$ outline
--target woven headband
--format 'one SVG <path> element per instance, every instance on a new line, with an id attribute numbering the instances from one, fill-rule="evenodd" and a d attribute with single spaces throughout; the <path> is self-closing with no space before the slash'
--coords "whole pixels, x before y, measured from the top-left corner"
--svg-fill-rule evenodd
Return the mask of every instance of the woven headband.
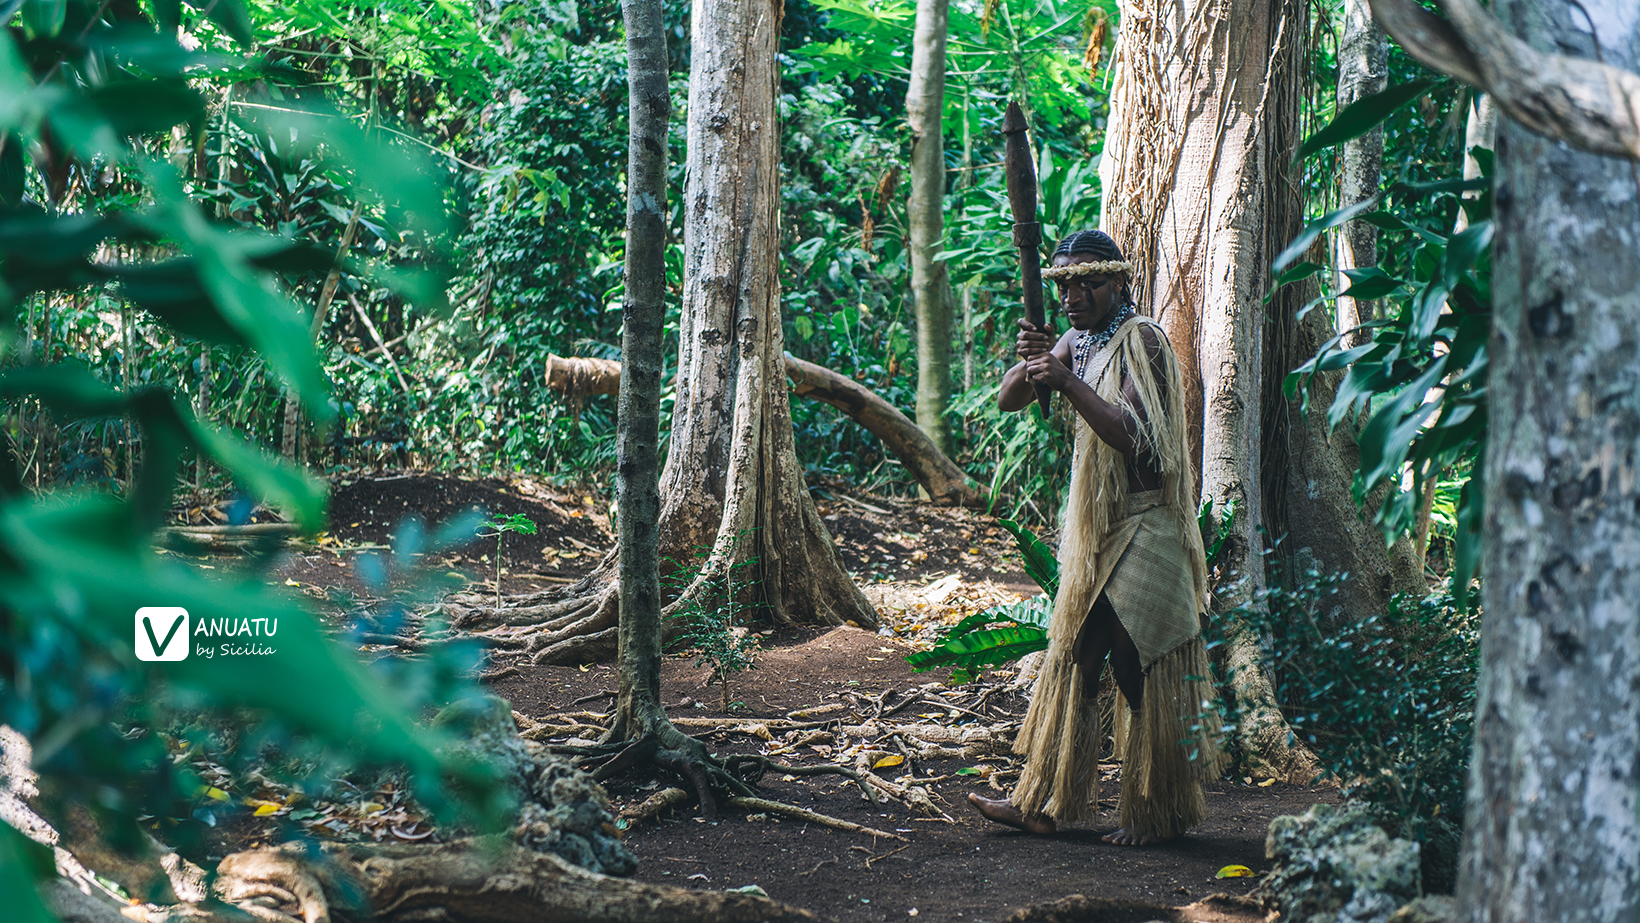
<path id="1" fill-rule="evenodd" d="M 1042 277 L 1055 280 L 1085 275 L 1110 275 L 1118 273 L 1126 273 L 1131 275 L 1134 271 L 1134 266 L 1130 262 L 1117 260 L 1074 263 L 1059 267 L 1046 268 L 1040 271 Z"/>

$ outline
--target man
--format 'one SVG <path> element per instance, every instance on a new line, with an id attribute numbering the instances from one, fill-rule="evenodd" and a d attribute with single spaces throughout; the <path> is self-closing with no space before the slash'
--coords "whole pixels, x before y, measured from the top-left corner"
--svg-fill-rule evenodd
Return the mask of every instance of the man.
<path id="1" fill-rule="evenodd" d="M 1033 382 L 1059 392 L 1076 415 L 1072 479 L 1059 553 L 1061 580 L 1050 627 L 1050 642 L 1015 750 L 1026 757 L 1026 769 L 1007 801 L 970 795 L 970 801 L 986 818 L 1037 834 L 1053 833 L 1058 821 L 1082 821 L 1096 813 L 1100 735 L 1096 695 L 1107 658 L 1119 693 L 1115 716 L 1117 757 L 1122 760 L 1121 828 L 1102 839 L 1120 845 L 1146 845 L 1175 838 L 1204 817 L 1206 805 L 1197 776 L 1216 777 L 1222 770 L 1208 704 L 1212 694 L 1199 620 L 1206 601 L 1207 583 L 1177 360 L 1159 325 L 1134 311 L 1129 284 L 1132 266 L 1105 233 L 1085 230 L 1062 240 L 1043 276 L 1054 280 L 1071 329 L 1057 341 L 1022 319 L 1016 347 L 1021 360 L 1005 374 L 998 400 L 1003 411 L 1019 411 L 1033 402 Z"/>

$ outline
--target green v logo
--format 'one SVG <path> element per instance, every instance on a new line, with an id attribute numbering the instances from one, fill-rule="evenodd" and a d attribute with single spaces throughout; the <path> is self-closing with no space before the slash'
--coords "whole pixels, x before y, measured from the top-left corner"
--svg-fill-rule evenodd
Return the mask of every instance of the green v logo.
<path id="1" fill-rule="evenodd" d="M 144 607 L 136 611 L 134 645 L 137 658 L 143 661 L 180 661 L 186 659 L 190 652 L 189 614 L 186 609 L 178 607 Z M 163 640 L 156 631 L 156 623 L 164 632 Z"/>
<path id="2" fill-rule="evenodd" d="M 163 641 L 157 640 L 150 618 L 145 616 L 142 620 L 152 649 L 156 655 L 163 656 L 166 648 L 174 637 L 178 629 L 187 618 L 179 615 L 172 624 Z"/>

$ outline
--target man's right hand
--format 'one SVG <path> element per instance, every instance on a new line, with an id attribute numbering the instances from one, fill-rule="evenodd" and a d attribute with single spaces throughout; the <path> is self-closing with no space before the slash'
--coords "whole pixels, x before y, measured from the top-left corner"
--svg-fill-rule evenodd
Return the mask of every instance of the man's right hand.
<path id="1" fill-rule="evenodd" d="M 1021 318 L 1018 322 L 1020 330 L 1016 338 L 1016 352 L 1021 359 L 1027 361 L 1036 356 L 1051 351 L 1056 341 L 1052 335 Z"/>

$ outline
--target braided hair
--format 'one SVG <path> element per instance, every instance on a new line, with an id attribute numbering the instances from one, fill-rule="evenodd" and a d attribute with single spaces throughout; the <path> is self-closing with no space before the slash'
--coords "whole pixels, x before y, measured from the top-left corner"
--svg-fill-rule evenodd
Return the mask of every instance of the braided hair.
<path id="1" fill-rule="evenodd" d="M 1116 242 L 1105 232 L 1097 230 L 1083 230 L 1067 235 L 1060 241 L 1053 254 L 1054 257 L 1073 254 L 1090 254 L 1100 261 L 1123 261 L 1125 258 Z"/>
<path id="2" fill-rule="evenodd" d="M 1090 255 L 1094 261 L 1124 262 L 1125 258 L 1120 247 L 1111 236 L 1101 230 L 1084 230 L 1069 234 L 1061 239 L 1053 253 L 1054 258 L 1064 255 Z M 1131 290 L 1132 281 L 1125 273 L 1118 279 L 1118 292 L 1124 304 L 1131 306 L 1136 303 Z"/>

